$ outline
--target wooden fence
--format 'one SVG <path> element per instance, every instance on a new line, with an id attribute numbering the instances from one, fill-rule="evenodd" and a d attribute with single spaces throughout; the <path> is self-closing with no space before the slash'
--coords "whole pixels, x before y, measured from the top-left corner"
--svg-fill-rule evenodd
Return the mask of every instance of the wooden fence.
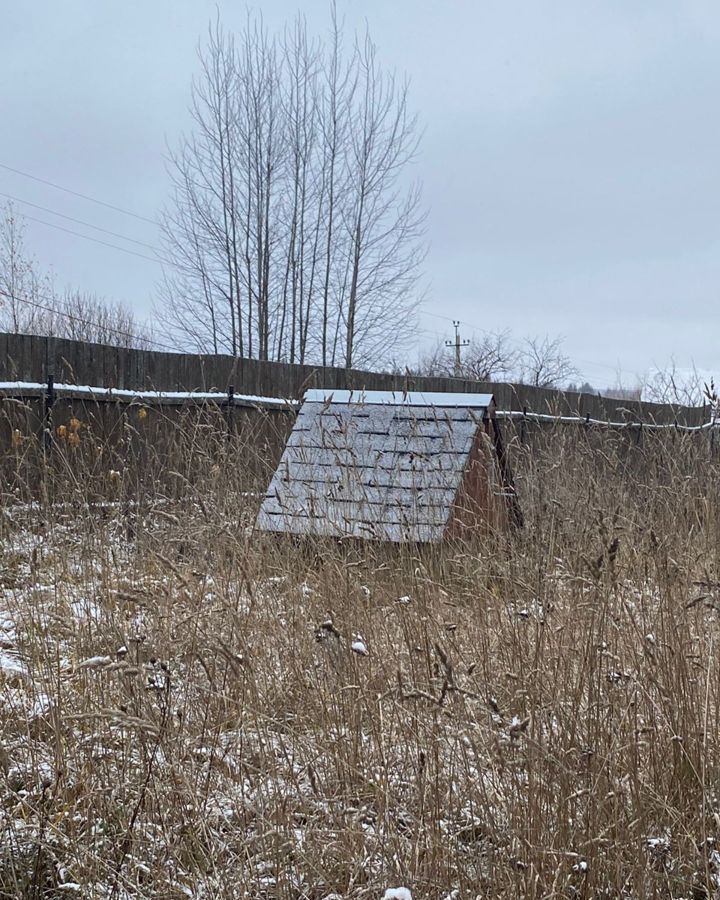
<path id="1" fill-rule="evenodd" d="M 236 393 L 296 399 L 309 387 L 345 389 L 442 391 L 493 393 L 501 410 L 588 416 L 595 419 L 651 422 L 697 426 L 709 421 L 711 407 L 690 407 L 606 398 L 591 394 L 581 394 L 515 384 L 479 382 L 447 377 L 428 377 L 245 359 L 222 355 L 199 355 L 119 348 L 98 344 L 38 336 L 0 333 L 0 381 L 45 382 L 50 378 L 56 383 L 98 386 L 134 390 L 185 391 L 227 391 L 232 386 Z"/>

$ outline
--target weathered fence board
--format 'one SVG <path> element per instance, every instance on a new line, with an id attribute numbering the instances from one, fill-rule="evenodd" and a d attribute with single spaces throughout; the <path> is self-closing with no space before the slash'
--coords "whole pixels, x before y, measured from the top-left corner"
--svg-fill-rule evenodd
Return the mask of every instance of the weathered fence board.
<path id="1" fill-rule="evenodd" d="M 688 407 L 604 398 L 595 395 L 549 390 L 526 385 L 486 383 L 445 377 L 428 377 L 235 358 L 224 355 L 199 355 L 115 348 L 97 344 L 37 336 L 0 333 L 0 381 L 46 382 L 51 373 L 55 382 L 140 390 L 227 391 L 232 384 L 236 392 L 296 399 L 309 387 L 342 389 L 443 391 L 495 394 L 498 409 L 517 411 L 525 409 L 539 413 L 574 414 L 599 419 L 652 421 L 670 424 L 700 425 L 709 420 L 709 407 Z"/>

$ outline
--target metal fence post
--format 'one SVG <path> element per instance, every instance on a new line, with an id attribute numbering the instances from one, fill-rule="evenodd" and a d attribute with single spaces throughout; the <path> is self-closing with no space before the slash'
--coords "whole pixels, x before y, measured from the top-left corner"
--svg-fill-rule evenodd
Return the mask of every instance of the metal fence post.
<path id="1" fill-rule="evenodd" d="M 54 404 L 55 398 L 53 375 L 49 374 L 44 400 L 43 435 L 43 446 L 45 450 L 50 450 L 52 446 L 52 409 Z"/>
<path id="2" fill-rule="evenodd" d="M 234 385 L 230 385 L 228 388 L 227 403 L 227 437 L 229 441 L 233 432 L 233 421 L 234 399 Z"/>

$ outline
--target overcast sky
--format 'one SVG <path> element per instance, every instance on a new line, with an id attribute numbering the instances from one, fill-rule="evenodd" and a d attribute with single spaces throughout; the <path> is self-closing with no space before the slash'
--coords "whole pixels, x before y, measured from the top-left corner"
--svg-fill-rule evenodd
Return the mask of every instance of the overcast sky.
<path id="1" fill-rule="evenodd" d="M 424 341 L 450 336 L 450 317 L 463 320 L 463 337 L 483 329 L 566 336 L 566 348 L 588 379 L 598 386 L 612 385 L 619 368 L 624 380 L 671 359 L 718 374 L 720 257 L 720 6 L 698 0 L 496 0 L 337 0 L 350 28 L 368 25 L 384 64 L 410 76 L 412 103 L 426 130 L 417 167 L 429 208 L 428 298 L 422 320 Z M 196 44 L 217 6 L 225 26 L 242 25 L 246 6 L 227 0 L 62 0 L 0 0 L 0 71 L 2 75 L 0 163 L 152 220 L 169 195 L 164 153 L 188 124 L 189 83 L 197 68 Z M 141 314 L 149 310 L 160 273 L 158 264 L 30 220 L 29 216 L 145 254 L 151 250 L 57 216 L 57 212 L 152 245 L 159 241 L 155 226 L 0 168 L 0 193 L 46 208 L 17 204 L 27 217 L 27 243 L 40 262 L 54 270 L 58 286 L 71 285 L 125 301 Z M 270 28 L 302 11 L 317 31 L 328 25 L 326 0 L 266 0 L 260 7 Z"/>

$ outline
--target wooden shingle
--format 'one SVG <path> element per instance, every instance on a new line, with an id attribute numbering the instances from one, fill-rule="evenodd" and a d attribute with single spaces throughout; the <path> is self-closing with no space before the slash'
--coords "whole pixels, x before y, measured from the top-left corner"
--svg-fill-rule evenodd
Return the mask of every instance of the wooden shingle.
<path id="1" fill-rule="evenodd" d="M 424 394 L 420 395 L 383 392 L 308 391 L 259 513 L 256 527 L 261 530 L 302 535 L 361 538 L 395 542 L 439 542 L 454 521 L 471 460 L 477 456 L 480 433 L 485 434 L 494 406 L 491 395 Z"/>

